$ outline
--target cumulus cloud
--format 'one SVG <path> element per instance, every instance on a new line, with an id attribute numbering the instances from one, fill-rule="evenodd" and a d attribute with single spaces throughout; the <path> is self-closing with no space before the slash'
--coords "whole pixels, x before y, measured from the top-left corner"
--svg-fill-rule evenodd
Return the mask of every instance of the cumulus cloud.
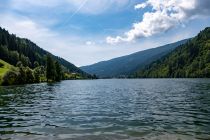
<path id="1" fill-rule="evenodd" d="M 80 52 L 80 49 L 84 51 L 84 52 L 80 53 L 80 54 L 85 56 L 85 50 L 87 47 L 85 47 L 81 49 L 84 45 L 81 43 L 85 41 L 77 37 L 69 35 L 60 34 L 30 19 L 23 16 L 19 16 L 10 14 L 0 14 L 0 17 L 5 20 L 0 20 L 0 27 L 4 28 L 9 31 L 9 32 L 17 35 L 18 37 L 27 38 L 34 42 L 39 46 L 44 49 L 56 55 L 63 57 L 73 63 L 77 65 L 80 65 L 80 60 L 82 59 L 78 59 L 78 52 Z"/>
<path id="2" fill-rule="evenodd" d="M 52 32 L 47 28 L 44 27 L 30 19 L 26 18 L 22 16 L 13 15 L 9 14 L 0 14 L 0 17 L 5 20 L 0 20 L 0 26 L 7 29 L 8 30 L 13 32 L 11 33 L 15 33 L 18 36 L 25 38 L 31 37 L 29 38 L 36 41 L 36 42 L 41 43 L 43 39 L 54 38 L 52 37 L 58 36 L 57 34 Z"/>
<path id="3" fill-rule="evenodd" d="M 56 55 L 64 58 L 77 66 L 82 66 L 95 63 L 101 60 L 107 60 L 112 58 L 118 56 L 124 55 L 128 53 L 131 53 L 133 51 L 131 49 L 127 50 L 117 51 L 119 50 L 115 47 L 108 46 L 104 47 L 105 43 L 101 44 L 97 42 L 95 42 L 90 39 L 90 41 L 83 37 L 73 35 L 69 34 L 65 34 L 59 33 L 29 18 L 22 16 L 15 15 L 11 14 L 1 14 L 0 12 L 0 17 L 5 20 L 0 20 L 0 27 L 4 28 L 10 32 L 11 33 L 15 34 L 19 37 L 26 38 L 30 39 L 32 41 L 42 48 Z M 95 40 L 99 40 L 99 38 L 95 37 L 94 38 Z"/>
<path id="4" fill-rule="evenodd" d="M 156 34 L 160 33 L 165 32 L 179 25 L 183 25 L 184 24 L 188 21 L 202 16 L 209 16 L 210 14 L 210 1 L 208 0 L 189 0 L 191 1 L 183 0 L 147 0 L 146 2 L 135 5 L 135 9 L 137 10 L 142 9 L 147 7 L 151 7 L 152 9 L 153 10 L 144 13 L 142 21 L 133 24 L 133 25 L 132 29 L 124 34 L 124 36 L 110 37 L 110 36 L 106 38 L 107 43 L 112 44 L 123 42 L 129 42 L 139 38 L 145 37 L 149 37 Z"/>

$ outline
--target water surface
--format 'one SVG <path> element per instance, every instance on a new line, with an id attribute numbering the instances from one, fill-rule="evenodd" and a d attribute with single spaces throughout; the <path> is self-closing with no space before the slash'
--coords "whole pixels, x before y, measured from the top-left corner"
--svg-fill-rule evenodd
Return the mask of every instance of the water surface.
<path id="1" fill-rule="evenodd" d="M 0 139 L 15 139 L 19 140 L 30 139 L 34 140 L 39 139 L 48 139 L 52 140 L 56 139 L 91 140 L 119 140 L 123 139 L 140 140 L 154 139 L 167 140 L 186 140 L 201 139 L 205 140 L 210 139 L 210 79 L 154 79 L 126 80 L 122 79 L 114 80 L 98 80 L 68 81 L 64 81 L 60 83 L 46 84 L 47 83 L 20 86 L 0 87 Z"/>

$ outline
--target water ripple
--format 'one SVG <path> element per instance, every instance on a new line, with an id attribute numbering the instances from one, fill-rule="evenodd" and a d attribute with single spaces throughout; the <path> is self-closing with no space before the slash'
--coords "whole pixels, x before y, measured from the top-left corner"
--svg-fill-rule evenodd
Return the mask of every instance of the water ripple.
<path id="1" fill-rule="evenodd" d="M 67 139 L 84 140 L 93 139 L 108 140 L 127 139 L 135 140 L 139 139 L 146 140 L 154 139 L 161 140 L 168 139 L 172 140 L 183 139 L 195 140 L 200 139 L 210 139 L 210 79 L 152 79 L 130 80 L 113 80 L 69 81 L 65 81 L 60 83 L 46 84 L 47 83 L 20 86 L 0 87 L 0 139 L 15 139 L 19 140 L 30 139 Z"/>

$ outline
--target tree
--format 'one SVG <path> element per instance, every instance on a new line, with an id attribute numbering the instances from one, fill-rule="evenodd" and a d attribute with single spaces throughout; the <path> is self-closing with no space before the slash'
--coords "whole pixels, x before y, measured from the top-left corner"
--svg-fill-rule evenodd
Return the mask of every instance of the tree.
<path id="1" fill-rule="evenodd" d="M 17 82 L 17 78 L 19 74 L 16 72 L 11 70 L 9 71 L 3 76 L 3 80 L 2 85 L 7 85 L 20 84 L 18 83 Z"/>
<path id="2" fill-rule="evenodd" d="M 30 60 L 29 59 L 29 58 L 22 54 L 20 56 L 20 60 L 23 64 L 25 66 L 30 66 L 31 64 Z"/>
<path id="3" fill-rule="evenodd" d="M 47 81 L 51 80 L 54 81 L 55 80 L 56 72 L 55 68 L 55 64 L 51 56 L 49 55 L 47 55 L 47 60 L 46 75 Z"/>
<path id="4" fill-rule="evenodd" d="M 0 68 L 4 66 L 4 64 L 0 62 Z"/>
<path id="5" fill-rule="evenodd" d="M 55 63 L 56 74 L 55 79 L 56 81 L 60 81 L 62 79 L 63 75 L 62 69 L 61 66 L 57 60 Z"/>
<path id="6" fill-rule="evenodd" d="M 92 77 L 92 79 L 98 79 L 98 78 L 95 73 Z"/>
<path id="7" fill-rule="evenodd" d="M 27 78 L 26 74 L 25 69 L 22 65 L 20 68 L 19 66 L 19 70 L 20 74 L 18 80 L 18 81 L 20 84 L 24 84 L 27 83 Z"/>
<path id="8" fill-rule="evenodd" d="M 10 64 L 16 66 L 17 62 L 21 61 L 23 66 L 19 65 L 18 67 L 23 67 L 24 71 L 25 71 L 25 67 L 29 67 L 30 69 L 35 68 L 39 66 L 46 66 L 46 60 L 48 54 L 54 59 L 52 60 L 57 60 L 61 65 L 62 63 L 62 70 L 66 69 L 66 71 L 74 72 L 79 73 L 83 76 L 86 77 L 88 74 L 85 73 L 75 66 L 67 61 L 59 57 L 53 55 L 38 46 L 34 43 L 27 39 L 19 38 L 5 30 L 0 27 L 0 59 L 1 59 Z M 44 69 L 44 74 L 42 74 L 40 80 L 45 82 L 46 78 L 46 67 Z M 51 72 L 51 74 L 55 76 L 55 68 L 53 68 Z M 56 79 L 54 78 L 56 77 L 51 77 L 52 80 Z"/>
<path id="9" fill-rule="evenodd" d="M 34 82 L 39 83 L 40 81 L 41 72 L 41 68 L 40 67 L 36 67 L 33 72 L 34 76 Z"/>
<path id="10" fill-rule="evenodd" d="M 187 43 L 182 45 L 178 47 L 170 53 L 155 61 L 151 63 L 148 67 L 148 69 L 145 68 L 139 72 L 138 71 L 138 76 L 141 77 L 168 77 L 181 78 L 185 77 L 192 78 L 199 78 L 210 77 L 210 38 L 209 40 L 210 34 L 210 28 L 206 28 L 205 30 L 201 32 L 194 38 L 190 39 Z"/>
<path id="11" fill-rule="evenodd" d="M 0 45 L 0 58 L 4 60 L 7 60 L 9 55 L 9 52 L 7 47 L 3 45 Z"/>
<path id="12" fill-rule="evenodd" d="M 209 49 L 206 53 L 205 60 L 206 58 L 206 63 L 210 63 L 210 51 Z"/>
<path id="13" fill-rule="evenodd" d="M 26 78 L 28 83 L 33 83 L 34 81 L 34 76 L 32 70 L 28 67 L 27 66 L 25 71 L 26 75 Z"/>
<path id="14" fill-rule="evenodd" d="M 23 65 L 21 61 L 18 61 L 16 65 L 16 67 L 20 67 L 18 68 L 23 67 Z"/>
<path id="15" fill-rule="evenodd" d="M 9 55 L 10 63 L 15 65 L 19 60 L 19 53 L 16 51 L 10 51 Z"/>
<path id="16" fill-rule="evenodd" d="M 34 68 L 40 67 L 39 66 L 39 64 L 36 60 L 34 63 Z"/>

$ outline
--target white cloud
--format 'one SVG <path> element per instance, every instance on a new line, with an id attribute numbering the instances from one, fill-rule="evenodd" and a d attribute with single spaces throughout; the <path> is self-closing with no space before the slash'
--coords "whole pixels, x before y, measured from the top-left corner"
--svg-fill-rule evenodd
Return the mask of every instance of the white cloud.
<path id="1" fill-rule="evenodd" d="M 56 55 L 61 56 L 68 60 L 70 62 L 77 63 L 75 64 L 80 65 L 80 59 L 76 60 L 75 58 L 77 58 L 76 56 L 81 48 L 82 48 L 82 43 L 77 43 L 80 42 L 85 42 L 78 37 L 77 37 L 69 35 L 65 35 L 55 32 L 48 28 L 43 26 L 32 20 L 22 16 L 20 16 L 9 14 L 0 14 L 0 17 L 5 20 L 0 20 L 0 27 L 4 28 L 9 31 L 9 32 L 17 35 L 18 37 L 27 38 L 34 42 L 39 46 L 44 49 Z"/>
<path id="2" fill-rule="evenodd" d="M 133 28 L 129 31 L 124 34 L 124 36 L 110 37 L 110 36 L 106 38 L 107 43 L 112 44 L 118 43 L 121 42 L 129 42 L 139 38 L 145 37 L 149 37 L 156 34 L 165 32 L 179 25 L 181 25 L 192 19 L 203 16 L 209 16 L 210 14 L 210 1 L 208 0 L 192 0 L 188 1 L 184 0 L 147 0 L 146 2 L 135 5 L 135 9 L 141 9 L 150 6 L 152 9 L 152 11 L 146 12 L 144 13 L 142 21 L 133 24 Z"/>
<path id="3" fill-rule="evenodd" d="M 52 38 L 57 36 L 57 34 L 52 32 L 47 28 L 44 27 L 29 19 L 21 16 L 15 16 L 8 14 L 0 14 L 0 17 L 4 20 L 0 20 L 0 26 L 4 28 L 5 28 L 18 36 L 23 37 L 21 38 L 26 38 L 30 37 L 30 39 L 34 40 L 39 43 L 41 43 L 44 39 L 48 38 Z"/>
<path id="4" fill-rule="evenodd" d="M 145 3 L 140 3 L 142 4 L 138 4 L 133 7 L 136 9 L 141 9 L 146 7 L 148 5 Z"/>
<path id="5" fill-rule="evenodd" d="M 150 48 L 155 47 L 169 43 L 185 38 L 191 37 L 199 31 L 200 29 L 195 30 L 191 30 L 190 34 L 188 34 L 187 28 L 184 34 L 184 31 L 179 32 L 171 36 L 166 35 L 165 37 L 161 38 L 155 38 L 146 40 L 142 40 L 141 43 L 132 44 L 132 46 L 125 44 L 120 45 L 109 45 L 105 43 L 98 41 L 101 37 L 97 36 L 94 37 L 94 41 L 90 38 L 79 37 L 74 35 L 60 34 L 46 27 L 41 25 L 34 21 L 30 19 L 20 16 L 8 14 L 0 14 L 0 17 L 5 20 L 0 20 L 0 26 L 7 29 L 11 33 L 13 33 L 21 37 L 27 38 L 34 42 L 39 46 L 44 49 L 56 55 L 64 58 L 70 62 L 78 66 L 82 66 L 95 63 L 101 61 L 107 60 L 113 58 L 126 55 L 131 53 Z M 90 39 L 92 41 L 86 41 Z M 192 28 L 191 26 L 188 30 Z M 97 41 L 99 42 L 93 42 Z"/>
<path id="6" fill-rule="evenodd" d="M 118 47 L 105 46 L 106 44 L 98 42 L 97 43 L 93 41 L 88 41 L 87 42 L 88 38 L 84 38 L 79 36 L 67 34 L 60 34 L 36 22 L 31 19 L 21 16 L 10 14 L 0 14 L 0 18 L 4 20 L 0 20 L 0 27 L 4 28 L 10 32 L 11 33 L 15 34 L 19 37 L 31 39 L 30 40 L 35 43 L 40 47 L 56 55 L 64 58 L 70 62 L 78 66 L 80 66 L 94 63 L 101 60 L 105 60 L 121 55 L 125 55 L 126 53 L 130 53 L 133 51 L 131 50 L 125 50 L 119 51 Z M 94 37 L 95 40 L 99 40 L 97 37 Z"/>
<path id="7" fill-rule="evenodd" d="M 92 41 L 87 41 L 86 44 L 87 45 L 91 46 L 89 45 L 95 45 L 96 43 Z"/>
<path id="8" fill-rule="evenodd" d="M 66 0 L 60 1 L 62 0 L 8 0 L 6 5 L 0 4 L 0 8 L 2 5 L 6 10 L 0 14 L 0 26 L 21 37 L 27 38 L 34 42 L 39 46 L 48 51 L 52 53 L 62 57 L 78 66 L 86 65 L 120 56 L 126 55 L 134 52 L 169 43 L 176 41 L 183 38 L 192 37 L 191 33 L 196 34 L 201 28 L 196 28 L 196 31 L 192 31 L 193 25 L 190 29 L 190 35 L 185 27 L 186 34 L 183 34 L 183 31 L 179 31 L 175 36 L 171 37 L 171 34 L 165 35 L 165 38 L 151 38 L 142 40 L 136 43 L 131 45 L 129 44 L 112 45 L 106 44 L 103 38 L 105 38 L 105 34 L 101 35 L 96 33 L 91 35 L 65 31 L 61 31 L 53 27 L 60 19 L 55 18 L 56 20 L 54 21 L 54 14 L 53 10 L 60 12 L 58 9 L 61 8 L 64 12 L 66 9 L 64 8 L 68 7 L 73 10 L 77 9 L 78 5 L 72 3 L 81 2 L 81 0 L 76 1 Z M 81 13 L 92 14 L 98 14 L 102 12 L 108 11 L 114 12 L 110 8 L 114 9 L 117 7 L 126 6 L 130 0 L 98 0 L 101 2 L 90 0 L 87 1 L 91 3 L 91 2 L 99 7 L 107 7 L 102 9 L 94 7 L 93 9 L 88 4 L 79 11 Z M 110 38 L 108 39 L 110 43 L 115 42 L 118 40 L 122 40 L 128 42 L 133 40 L 129 38 L 118 36 L 120 37 L 114 38 Z M 75 28 L 75 30 L 85 30 L 76 24 L 72 24 L 67 27 Z M 32 10 L 36 16 L 30 16 L 31 13 L 23 14 L 19 14 L 23 12 L 22 11 L 26 12 L 28 10 Z M 209 13 L 204 9 L 199 13 Z M 47 13 L 43 13 L 42 9 L 46 9 Z M 64 2 L 69 3 L 63 7 Z M 15 2 L 12 7 L 11 8 L 12 1 Z M 168 26 L 164 26 L 160 29 L 164 29 Z M 113 7 L 110 3 L 115 3 Z M 189 7 L 186 3 L 184 7 Z M 94 13 L 94 8 L 98 9 Z M 22 10 L 21 12 L 17 12 L 16 10 Z M 47 14 L 45 16 L 41 17 L 43 14 Z M 199 25 L 204 23 L 201 21 Z M 205 24 L 205 25 L 209 25 L 209 22 Z M 110 30 L 106 32 L 110 32 L 114 30 Z M 208 7 L 208 4 L 203 5 Z M 149 5 L 145 3 L 146 7 Z M 196 10 L 192 12 L 197 13 Z M 47 8 L 53 8 L 51 10 Z M 51 12 L 52 16 L 49 15 Z M 88 6 L 90 11 L 88 11 Z M 188 9 L 185 8 L 187 12 Z M 201 7 L 203 7 L 200 3 Z M 147 34 L 148 36 L 151 34 Z"/>

